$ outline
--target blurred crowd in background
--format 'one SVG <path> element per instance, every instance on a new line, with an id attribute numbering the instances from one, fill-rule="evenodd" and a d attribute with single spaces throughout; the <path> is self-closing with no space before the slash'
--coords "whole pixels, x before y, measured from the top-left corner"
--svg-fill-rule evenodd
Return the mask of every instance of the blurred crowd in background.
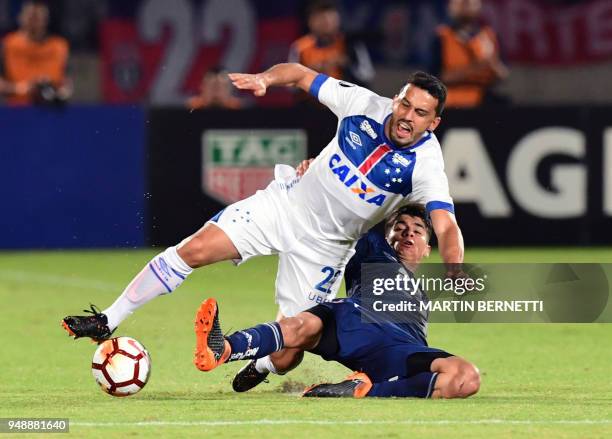
<path id="1" fill-rule="evenodd" d="M 473 108 L 478 106 L 609 102 L 612 95 L 607 77 L 612 71 L 612 2 L 604 0 L 415 0 L 395 1 L 327 0 L 271 2 L 260 0 L 173 0 L 171 9 L 164 0 L 57 0 L 50 2 L 31 0 L 0 0 L 0 94 L 5 105 L 62 105 L 68 101 L 80 103 L 136 103 L 177 106 L 182 105 L 194 110 L 212 107 L 236 109 L 257 105 L 279 106 L 310 102 L 307 96 L 277 91 L 259 102 L 233 91 L 226 75 L 227 71 L 258 72 L 280 61 L 298 62 L 334 77 L 363 85 L 390 96 L 408 72 L 418 68 L 438 75 L 449 87 L 447 108 Z"/>

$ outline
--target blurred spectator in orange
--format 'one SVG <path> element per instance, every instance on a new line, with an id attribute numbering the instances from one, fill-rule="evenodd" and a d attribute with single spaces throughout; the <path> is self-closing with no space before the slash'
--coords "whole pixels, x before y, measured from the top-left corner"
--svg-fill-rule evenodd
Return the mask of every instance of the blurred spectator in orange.
<path id="1" fill-rule="evenodd" d="M 481 18 L 482 0 L 448 0 L 448 12 L 451 22 L 438 27 L 432 55 L 431 73 L 439 76 L 448 88 L 446 107 L 465 108 L 476 107 L 487 101 L 496 99 L 490 89 L 496 82 L 507 77 L 508 70 L 500 58 L 499 46 L 496 34 L 492 28 L 482 23 Z"/>
<path id="2" fill-rule="evenodd" d="M 193 110 L 209 108 L 239 109 L 243 107 L 242 101 L 238 98 L 232 95 L 232 87 L 226 72 L 219 67 L 215 67 L 206 72 L 201 82 L 199 94 L 188 99 L 186 105 L 189 109 Z"/>
<path id="3" fill-rule="evenodd" d="M 49 10 L 46 4 L 39 1 L 29 0 L 24 3 L 19 16 L 19 29 L 6 35 L 2 41 L 0 61 L 0 93 L 6 95 L 7 104 L 16 105 L 24 105 L 36 103 L 45 104 L 64 102 L 72 95 L 72 85 L 66 74 L 67 63 L 69 54 L 69 47 L 67 41 L 61 37 L 48 35 Z"/>
<path id="4" fill-rule="evenodd" d="M 317 0 L 309 6 L 307 14 L 307 24 L 310 32 L 292 43 L 288 61 L 300 63 L 314 70 L 335 78 L 347 80 L 364 85 L 371 81 L 374 75 L 374 71 L 368 51 L 364 44 L 359 42 L 350 43 L 341 31 L 340 15 L 337 8 L 333 2 L 324 0 Z"/>

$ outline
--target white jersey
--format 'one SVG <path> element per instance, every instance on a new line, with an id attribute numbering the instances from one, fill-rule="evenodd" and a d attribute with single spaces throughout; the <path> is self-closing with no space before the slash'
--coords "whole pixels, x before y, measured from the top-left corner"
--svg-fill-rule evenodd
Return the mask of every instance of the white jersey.
<path id="1" fill-rule="evenodd" d="M 410 202 L 424 203 L 428 212 L 438 208 L 454 212 L 439 142 L 432 132 L 427 131 L 417 143 L 408 148 L 398 148 L 384 133 L 384 124 L 392 114 L 392 100 L 378 95 L 364 88 L 319 74 L 313 82 L 310 92 L 338 116 L 338 126 L 336 135 L 311 164 L 309 168 L 300 181 L 290 187 L 288 194 L 292 212 L 309 233 L 324 239 L 339 241 L 354 241 L 396 209 Z"/>
<path id="2" fill-rule="evenodd" d="M 428 132 L 410 148 L 398 148 L 384 135 L 384 123 L 392 113 L 392 101 L 368 90 L 318 74 L 311 87 L 311 92 L 338 116 L 339 121 L 336 135 L 313 162 L 302 178 L 298 179 L 293 168 L 286 165 L 276 165 L 275 180 L 252 196 L 231 205 L 209 220 L 223 230 L 235 246 L 240 256 L 239 263 L 260 255 L 279 254 L 279 265 L 276 282 L 276 300 L 283 315 L 293 316 L 316 305 L 333 299 L 337 294 L 346 264 L 355 252 L 354 247 L 358 238 L 400 206 L 412 201 L 425 204 L 428 211 L 439 209 L 453 210 L 439 144 L 433 133 Z"/>

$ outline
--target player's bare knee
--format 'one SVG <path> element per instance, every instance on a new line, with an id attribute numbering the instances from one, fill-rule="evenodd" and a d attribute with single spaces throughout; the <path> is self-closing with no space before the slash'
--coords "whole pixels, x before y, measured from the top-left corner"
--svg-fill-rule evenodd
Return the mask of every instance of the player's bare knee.
<path id="1" fill-rule="evenodd" d="M 232 242 L 223 230 L 211 223 L 208 223 L 195 233 L 181 242 L 177 247 L 177 252 L 184 262 L 192 268 L 197 268 L 217 262 L 232 259 L 240 259 L 240 255 Z"/>
<path id="2" fill-rule="evenodd" d="M 280 320 L 279 323 L 281 330 L 285 347 L 294 348 L 301 347 L 305 340 L 304 337 L 304 333 L 302 329 L 303 325 L 302 319 L 295 317 L 288 317 Z"/>
<path id="3" fill-rule="evenodd" d="M 322 325 L 319 318 L 309 313 L 301 313 L 294 317 L 284 318 L 279 322 L 284 341 L 285 347 L 293 348 L 310 349 L 315 345 L 318 340 Z"/>
<path id="4" fill-rule="evenodd" d="M 453 375 L 450 379 L 445 382 L 445 384 L 438 389 L 440 393 L 440 397 L 447 399 L 451 399 L 459 397 L 461 385 L 461 381 L 458 375 Z"/>
<path id="5" fill-rule="evenodd" d="M 477 368 L 473 365 L 465 361 L 465 364 L 461 364 L 451 375 L 451 377 L 441 389 L 440 387 L 440 393 L 443 398 L 451 399 L 454 398 L 466 398 L 477 393 L 480 388 L 480 374 Z"/>
<path id="6" fill-rule="evenodd" d="M 311 332 L 312 326 L 308 324 L 308 320 L 306 319 L 301 314 L 294 317 L 284 318 L 279 322 L 284 340 L 285 347 L 294 348 L 306 348 L 312 336 Z"/>
<path id="7" fill-rule="evenodd" d="M 182 241 L 178 246 L 177 251 L 179 255 L 185 262 L 188 265 L 192 268 L 197 268 L 208 264 L 207 258 L 208 254 L 208 247 L 204 239 L 196 234 Z"/>
<path id="8" fill-rule="evenodd" d="M 317 316 L 308 312 L 303 312 L 298 314 L 297 318 L 301 319 L 300 333 L 301 339 L 301 345 L 302 349 L 306 350 L 314 348 L 319 343 L 323 329 L 323 321 Z"/>
<path id="9" fill-rule="evenodd" d="M 479 369 L 472 364 L 468 364 L 470 365 L 462 369 L 463 377 L 463 384 L 461 388 L 462 397 L 468 397 L 475 394 L 479 391 L 481 382 Z"/>
<path id="10" fill-rule="evenodd" d="M 480 382 L 479 380 L 477 381 L 466 381 L 462 387 L 460 391 L 460 396 L 458 397 L 465 398 L 470 397 L 478 392 L 480 388 Z"/>

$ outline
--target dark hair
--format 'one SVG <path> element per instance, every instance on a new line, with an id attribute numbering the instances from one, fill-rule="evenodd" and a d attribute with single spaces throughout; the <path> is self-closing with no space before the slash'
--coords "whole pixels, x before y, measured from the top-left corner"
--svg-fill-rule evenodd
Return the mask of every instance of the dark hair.
<path id="1" fill-rule="evenodd" d="M 332 10 L 334 11 L 338 9 L 336 3 L 331 0 L 315 0 L 309 4 L 307 8 L 307 18 L 316 13 L 324 12 Z"/>
<path id="2" fill-rule="evenodd" d="M 447 94 L 447 89 L 440 79 L 433 75 L 422 71 L 416 71 L 410 75 L 402 88 L 403 89 L 406 85 L 411 84 L 428 92 L 428 93 L 439 101 L 436 107 L 436 116 L 440 116 L 443 111 Z"/>
<path id="3" fill-rule="evenodd" d="M 390 214 L 390 215 L 385 222 L 385 236 L 387 236 L 389 232 L 395 225 L 402 215 L 408 215 L 414 217 L 420 218 L 423 222 L 425 226 L 427 234 L 427 242 L 431 237 L 433 232 L 433 228 L 430 217 L 424 205 L 416 203 L 411 203 L 399 208 Z"/>

